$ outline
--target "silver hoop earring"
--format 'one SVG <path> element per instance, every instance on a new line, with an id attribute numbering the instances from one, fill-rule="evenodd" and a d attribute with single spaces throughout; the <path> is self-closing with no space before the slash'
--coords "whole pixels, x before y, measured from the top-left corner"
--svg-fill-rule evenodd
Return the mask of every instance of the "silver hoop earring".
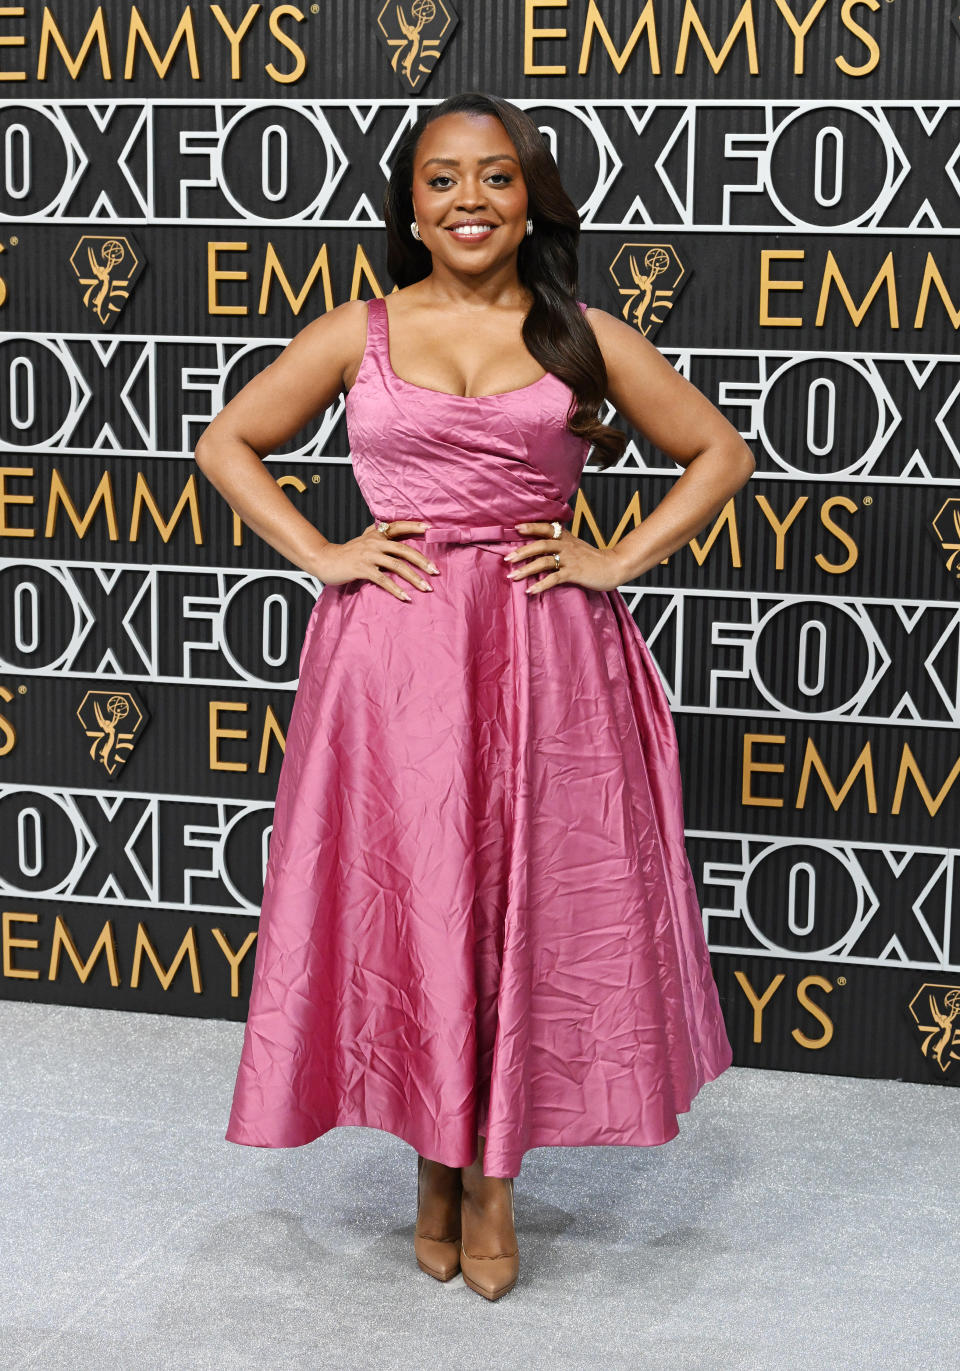
<path id="1" fill-rule="evenodd" d="M 531 218 L 526 218 L 526 228 L 525 232 L 527 236 L 531 235 L 533 231 L 533 223 Z"/>
<path id="2" fill-rule="evenodd" d="M 422 241 L 417 221 L 414 219 L 411 223 L 410 227 L 413 238 L 418 241 Z"/>

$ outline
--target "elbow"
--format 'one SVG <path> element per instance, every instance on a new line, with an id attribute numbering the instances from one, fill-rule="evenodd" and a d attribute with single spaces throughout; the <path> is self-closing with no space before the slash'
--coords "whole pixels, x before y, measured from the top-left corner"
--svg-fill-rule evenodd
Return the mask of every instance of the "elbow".
<path id="1" fill-rule="evenodd" d="M 194 459 L 200 470 L 205 472 L 205 464 L 209 458 L 211 453 L 211 440 L 209 436 L 209 426 L 200 436 L 194 448 Z"/>
<path id="2" fill-rule="evenodd" d="M 730 498 L 746 484 L 755 471 L 757 463 L 754 454 L 747 444 L 737 435 L 737 441 L 718 442 L 711 447 L 702 450 L 703 454 L 708 454 L 715 471 L 718 487 L 726 491 L 725 498 Z"/>
<path id="3" fill-rule="evenodd" d="M 753 451 L 744 443 L 740 451 L 739 460 L 742 476 L 742 484 L 746 484 L 755 471 L 757 463 Z"/>

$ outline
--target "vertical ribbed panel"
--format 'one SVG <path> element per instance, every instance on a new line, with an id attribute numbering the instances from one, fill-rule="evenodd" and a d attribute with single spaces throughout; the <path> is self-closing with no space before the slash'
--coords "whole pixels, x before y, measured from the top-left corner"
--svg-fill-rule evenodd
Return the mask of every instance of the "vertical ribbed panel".
<path id="1" fill-rule="evenodd" d="M 43 81 L 36 76 L 44 6 L 1 20 L 25 45 L 0 48 L 2 70 L 29 76 L 0 86 L 0 442 L 8 502 L 0 545 L 0 712 L 15 743 L 3 759 L 0 886 L 14 939 L 0 996 L 186 1014 L 244 1017 L 254 945 L 233 985 L 220 936 L 236 951 L 256 925 L 269 826 L 306 619 L 319 587 L 246 529 L 237 544 L 231 510 L 193 463 L 193 444 L 213 415 L 327 305 L 322 274 L 296 311 L 275 277 L 261 304 L 261 280 L 272 255 L 296 295 L 324 251 L 332 306 L 351 296 L 361 253 L 370 266 L 359 293 L 390 289 L 379 210 L 396 132 L 417 105 L 475 89 L 517 100 L 554 139 L 562 178 L 582 213 L 580 297 L 619 317 L 626 297 L 625 249 L 667 251 L 670 287 L 646 336 L 746 437 L 758 466 L 709 548 L 710 526 L 623 592 L 663 674 L 680 738 L 689 851 L 738 1063 L 952 1083 L 960 1063 L 933 1063 L 910 1005 L 938 1003 L 960 982 L 960 922 L 949 917 L 957 870 L 960 596 L 954 511 L 960 511 L 960 428 L 956 416 L 957 195 L 947 165 L 960 138 L 960 29 L 947 2 L 822 9 L 805 41 L 803 74 L 793 74 L 795 39 L 774 0 L 753 0 L 758 72 L 751 75 L 743 31 L 716 74 L 692 30 L 683 73 L 676 71 L 684 15 L 695 11 L 719 52 L 744 0 L 654 0 L 661 73 L 654 75 L 645 34 L 619 74 L 596 33 L 586 73 L 577 70 L 588 5 L 461 4 L 432 74 L 413 89 L 394 72 L 376 25 L 396 25 L 395 5 L 324 0 L 275 22 L 307 54 L 304 76 L 293 84 L 269 78 L 295 61 L 270 32 L 270 2 L 254 18 L 233 77 L 230 48 L 208 5 L 139 6 L 162 55 L 185 12 L 193 18 L 200 78 L 192 79 L 183 45 L 162 80 L 139 45 L 133 79 L 123 77 L 131 4 L 88 2 L 57 8 L 54 20 L 73 53 L 102 8 L 113 71 L 106 83 L 94 51 L 74 81 L 53 44 Z M 611 416 L 632 442 L 619 468 L 584 473 L 573 530 L 589 542 L 623 536 L 665 496 L 681 469 L 645 436 L 645 376 L 639 368 L 629 414 Z M 269 459 L 298 508 L 335 542 L 355 536 L 369 520 L 350 468 L 341 401 Z M 109 324 L 92 314 L 87 252 L 118 237 L 137 266 Z M 135 730 L 127 760 L 110 774 L 96 759 L 95 693 L 124 696 Z M 100 960 L 83 980 L 65 955 L 48 975 L 58 916 L 85 960 L 109 920 L 118 949 L 119 985 Z M 197 988 L 184 961 L 165 989 L 148 960 L 131 985 L 139 925 L 167 967 L 186 937 L 196 938 Z M 616 0 L 597 6 L 613 44 L 623 50 L 645 4 Z M 534 42 L 534 61 L 567 69 L 549 77 L 524 70 L 527 9 L 536 28 L 567 28 L 566 38 Z M 64 489 L 81 517 L 106 478 L 117 534 L 101 506 L 81 535 L 57 494 Z M 755 1044 L 751 999 L 783 973 Z M 277 166 L 261 150 L 285 148 L 286 195 L 270 199 Z M 885 285 L 860 309 L 890 253 L 898 323 Z M 801 501 L 778 569 L 776 526 Z M 163 527 L 194 482 L 197 511 Z M 845 74 L 871 58 L 858 26 L 879 45 L 873 71 Z M 224 276 L 209 308 L 211 243 Z"/>

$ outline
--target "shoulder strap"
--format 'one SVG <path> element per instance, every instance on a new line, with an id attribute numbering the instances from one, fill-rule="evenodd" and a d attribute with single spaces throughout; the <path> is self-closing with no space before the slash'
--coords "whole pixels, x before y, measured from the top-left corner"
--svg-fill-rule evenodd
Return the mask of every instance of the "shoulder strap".
<path id="1" fill-rule="evenodd" d="M 367 312 L 368 318 L 367 325 L 370 344 L 379 352 L 384 341 L 386 325 L 385 312 L 385 305 L 382 297 L 375 296 L 367 301 Z"/>
<path id="2" fill-rule="evenodd" d="M 375 296 L 367 300 L 367 329 L 362 366 L 371 366 L 385 377 L 389 377 L 386 307 L 382 297 Z"/>

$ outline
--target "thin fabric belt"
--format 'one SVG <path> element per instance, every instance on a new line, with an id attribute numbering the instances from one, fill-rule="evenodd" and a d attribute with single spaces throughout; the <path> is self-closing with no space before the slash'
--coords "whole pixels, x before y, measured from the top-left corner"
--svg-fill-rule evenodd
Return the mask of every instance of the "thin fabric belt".
<path id="1" fill-rule="evenodd" d="M 427 542 L 448 542 L 459 543 L 482 542 L 522 541 L 530 536 L 508 526 L 443 526 L 435 525 L 427 528 L 424 533 L 412 536 L 421 538 Z"/>

